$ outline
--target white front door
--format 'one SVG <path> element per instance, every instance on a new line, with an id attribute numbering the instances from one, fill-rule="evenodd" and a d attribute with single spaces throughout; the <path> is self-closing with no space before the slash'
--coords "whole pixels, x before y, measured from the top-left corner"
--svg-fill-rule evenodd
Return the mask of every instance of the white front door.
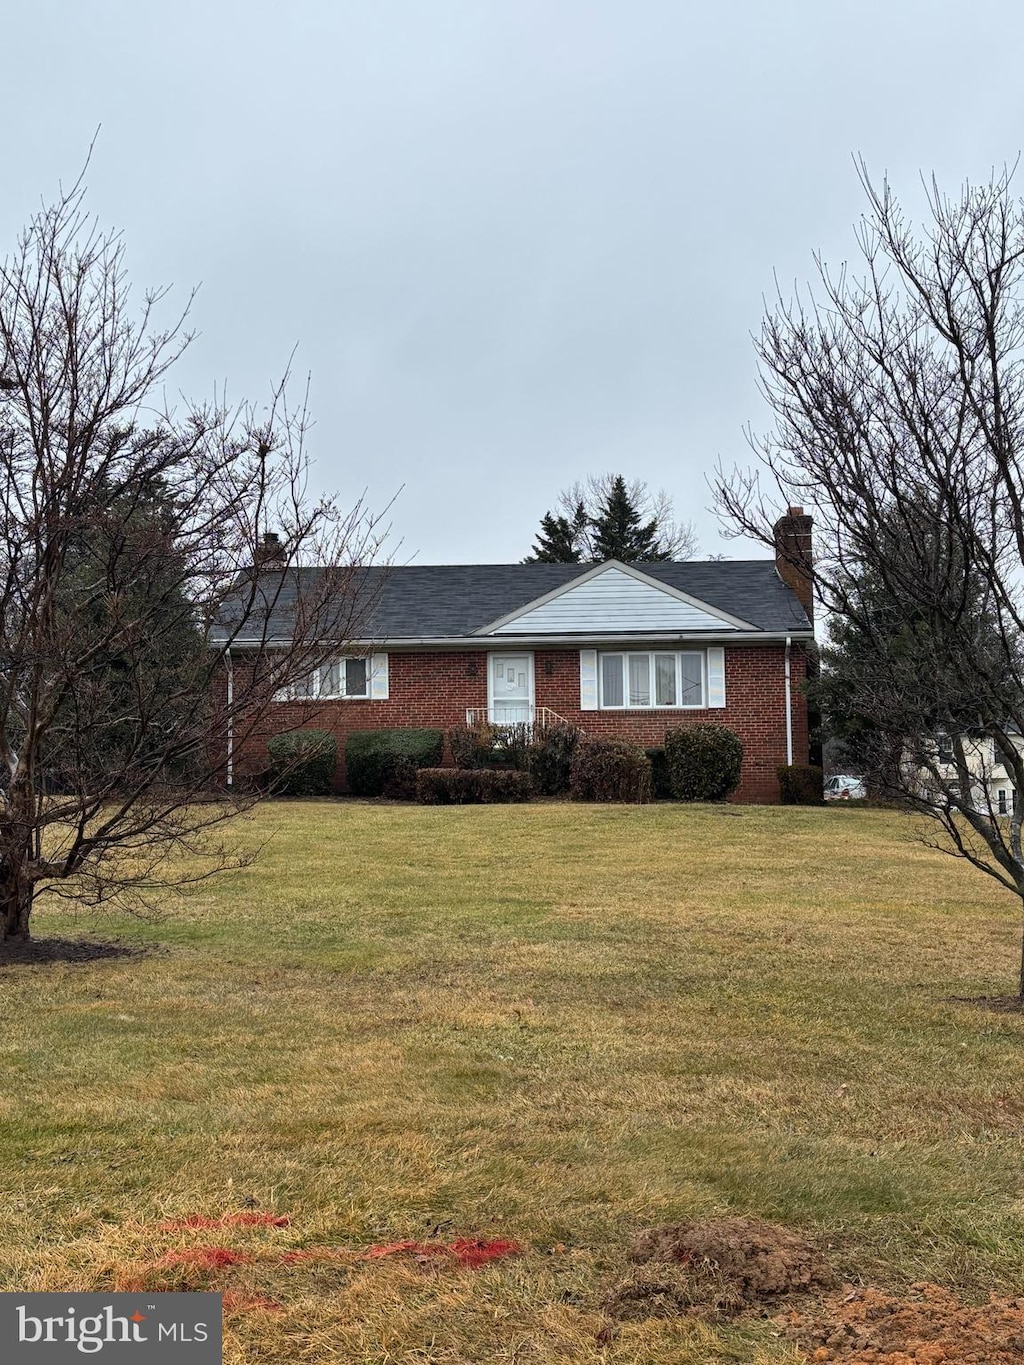
<path id="1" fill-rule="evenodd" d="M 489 707 L 491 723 L 502 725 L 531 722 L 533 710 L 533 655 L 521 654 L 492 654 L 490 658 L 490 686 Z"/>

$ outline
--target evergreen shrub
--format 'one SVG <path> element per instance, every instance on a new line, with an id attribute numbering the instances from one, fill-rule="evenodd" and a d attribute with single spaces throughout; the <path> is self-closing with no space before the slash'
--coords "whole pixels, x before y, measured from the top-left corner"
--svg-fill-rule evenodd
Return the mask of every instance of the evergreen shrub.
<path id="1" fill-rule="evenodd" d="M 345 749 L 346 776 L 349 791 L 355 795 L 372 797 L 384 795 L 407 796 L 411 799 L 414 793 L 413 776 L 419 768 L 438 766 L 442 759 L 444 732 L 438 729 L 394 728 L 353 732 L 347 737 Z"/>
<path id="2" fill-rule="evenodd" d="M 651 763 L 653 794 L 655 800 L 673 799 L 673 793 L 669 766 L 664 746 L 646 747 L 645 752 Z"/>
<path id="3" fill-rule="evenodd" d="M 268 740 L 269 775 L 269 788 L 275 795 L 290 796 L 322 796 L 331 794 L 339 749 L 333 733 L 316 728 L 278 733 Z"/>
<path id="4" fill-rule="evenodd" d="M 568 722 L 556 722 L 536 732 L 529 750 L 529 769 L 538 792 L 543 795 L 561 795 L 569 791 L 571 763 L 581 739 L 581 730 Z"/>
<path id="5" fill-rule="evenodd" d="M 584 801 L 645 803 L 652 799 L 651 762 L 640 746 L 625 741 L 612 739 L 605 740 L 596 739 L 580 741 L 570 763 L 570 794 L 573 800 Z"/>
<path id="6" fill-rule="evenodd" d="M 809 805 L 824 805 L 823 786 L 824 778 L 823 769 L 817 766 L 793 764 L 780 766 L 777 770 L 780 789 L 780 796 L 782 804 Z"/>
<path id="7" fill-rule="evenodd" d="M 725 800 L 739 785 L 744 747 L 738 736 L 725 726 L 709 723 L 700 723 L 691 726 L 668 729 L 665 738 L 665 750 L 673 796 L 682 801 L 716 802 Z"/>

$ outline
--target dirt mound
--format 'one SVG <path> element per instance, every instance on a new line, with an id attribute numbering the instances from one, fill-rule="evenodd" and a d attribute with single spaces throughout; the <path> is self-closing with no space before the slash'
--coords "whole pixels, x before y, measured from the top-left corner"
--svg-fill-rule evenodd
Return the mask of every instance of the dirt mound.
<path id="1" fill-rule="evenodd" d="M 838 1365 L 1019 1365 L 1024 1358 L 1024 1300 L 993 1297 L 980 1307 L 964 1304 L 955 1294 L 931 1283 L 913 1284 L 907 1296 L 899 1298 L 874 1288 L 852 1291 L 830 1303 L 820 1315 L 789 1313 L 782 1321 L 787 1334 L 795 1339 L 814 1362 L 834 1362 Z"/>
<path id="2" fill-rule="evenodd" d="M 636 1235 L 630 1258 L 646 1267 L 617 1286 L 604 1300 L 603 1309 L 617 1319 L 660 1317 L 691 1313 L 724 1318 L 792 1293 L 835 1284 L 825 1257 L 803 1237 L 783 1227 L 749 1218 L 735 1218 L 649 1228 Z"/>
<path id="3" fill-rule="evenodd" d="M 636 1236 L 631 1257 L 634 1261 L 673 1263 L 689 1269 L 699 1278 L 719 1279 L 734 1291 L 743 1305 L 751 1305 L 816 1286 L 827 1286 L 835 1283 L 829 1266 L 821 1252 L 803 1237 L 789 1229 L 752 1218 L 738 1217 L 646 1229 Z"/>
<path id="4" fill-rule="evenodd" d="M 640 1271 L 621 1283 L 603 1300 L 602 1309 L 618 1320 L 633 1320 L 679 1316 L 692 1313 L 704 1317 L 729 1317 L 741 1311 L 746 1306 L 740 1290 L 710 1265 L 665 1264 L 657 1266 L 657 1273 Z"/>

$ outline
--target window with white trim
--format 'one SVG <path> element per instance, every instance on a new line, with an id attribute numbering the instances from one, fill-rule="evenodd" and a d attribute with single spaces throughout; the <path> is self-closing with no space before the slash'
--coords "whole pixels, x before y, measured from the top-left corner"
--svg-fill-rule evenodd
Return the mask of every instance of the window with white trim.
<path id="1" fill-rule="evenodd" d="M 602 653 L 599 658 L 600 709 L 692 709 L 706 706 L 706 659 L 704 651 L 625 651 Z"/>
<path id="2" fill-rule="evenodd" d="M 351 656 L 330 661 L 307 675 L 296 679 L 274 695 L 276 701 L 309 700 L 366 699 L 370 697 L 370 675 L 369 660 L 364 657 Z"/>

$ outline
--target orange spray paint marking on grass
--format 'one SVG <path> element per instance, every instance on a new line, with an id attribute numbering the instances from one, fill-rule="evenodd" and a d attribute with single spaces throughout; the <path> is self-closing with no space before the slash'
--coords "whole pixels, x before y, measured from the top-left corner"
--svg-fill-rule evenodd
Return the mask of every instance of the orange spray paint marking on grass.
<path id="1" fill-rule="evenodd" d="M 291 1221 L 290 1216 L 267 1213 L 241 1213 L 241 1212 L 214 1217 L 198 1214 L 192 1214 L 180 1219 L 170 1220 L 159 1225 L 159 1231 L 207 1230 L 225 1227 L 256 1227 L 260 1226 L 283 1227 L 289 1226 Z"/>
<path id="2" fill-rule="evenodd" d="M 405 1254 L 422 1259 L 455 1259 L 461 1264 L 475 1269 L 489 1262 L 521 1253 L 523 1247 L 515 1241 L 500 1239 L 490 1240 L 458 1239 L 449 1244 L 433 1242 L 423 1243 L 408 1240 L 373 1246 L 365 1254 L 368 1259 L 377 1259 L 396 1254 Z"/>
<path id="3" fill-rule="evenodd" d="M 522 1247 L 516 1241 L 499 1239 L 485 1241 L 466 1239 L 458 1239 L 450 1244 L 448 1248 L 449 1252 L 464 1265 L 476 1268 L 488 1262 L 514 1255 L 522 1254 Z"/>

